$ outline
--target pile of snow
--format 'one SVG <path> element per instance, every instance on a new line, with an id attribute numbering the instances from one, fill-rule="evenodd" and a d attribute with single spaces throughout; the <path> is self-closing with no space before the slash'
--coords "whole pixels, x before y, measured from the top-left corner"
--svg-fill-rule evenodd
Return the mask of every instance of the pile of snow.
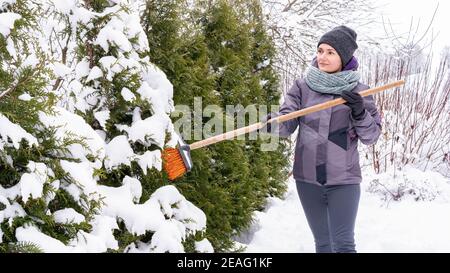
<path id="1" fill-rule="evenodd" d="M 20 126 L 11 122 L 7 117 L 0 113 L 0 137 L 1 135 L 0 144 L 0 150 L 3 150 L 3 147 L 7 146 L 11 146 L 10 142 L 12 142 L 12 146 L 17 149 L 19 148 L 19 144 L 22 139 L 26 140 L 29 145 L 38 145 L 38 142 L 36 138 L 27 132 Z"/>
<path id="2" fill-rule="evenodd" d="M 8 12 L 3 12 L 5 13 L 0 13 L 0 34 L 6 37 L 10 34 L 11 29 L 13 29 L 15 21 L 21 18 L 20 14 Z M 1 4 L 0 6 L 1 8 Z"/>
<path id="3" fill-rule="evenodd" d="M 450 180 L 435 172 L 423 172 L 409 166 L 402 174 L 397 171 L 394 179 L 393 172 L 377 175 L 367 172 L 363 174 L 364 179 L 361 185 L 361 196 L 355 230 L 356 248 L 358 252 L 450 252 L 450 219 L 449 215 L 450 207 Z M 236 247 L 246 247 L 245 252 L 315 252 L 314 240 L 297 193 L 295 182 L 291 176 L 288 182 L 288 190 L 283 198 L 269 198 L 265 211 L 254 213 L 254 224 L 236 240 Z M 408 187 L 412 189 L 421 188 L 424 184 L 434 194 L 433 198 L 416 198 L 419 196 L 430 197 L 430 194 L 422 195 L 406 191 L 399 200 L 385 198 L 386 194 L 380 191 L 372 192 L 374 188 L 370 181 L 374 179 L 378 179 L 378 182 L 390 188 L 408 181 Z"/>

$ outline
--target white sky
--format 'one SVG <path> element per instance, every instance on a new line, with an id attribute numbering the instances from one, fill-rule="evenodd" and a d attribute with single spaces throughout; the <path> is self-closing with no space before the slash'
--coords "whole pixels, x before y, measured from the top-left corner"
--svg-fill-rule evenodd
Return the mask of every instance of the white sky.
<path id="1" fill-rule="evenodd" d="M 419 36 L 415 39 L 419 39 L 427 29 L 436 7 L 439 4 L 433 23 L 427 36 L 429 41 L 431 38 L 431 33 L 436 36 L 437 36 L 433 43 L 433 50 L 435 53 L 439 53 L 443 47 L 450 44 L 449 30 L 450 22 L 450 17 L 448 13 L 450 10 L 450 1 L 446 0 L 377 0 L 375 4 L 382 6 L 381 10 L 385 21 L 390 20 L 397 35 L 398 34 L 408 32 L 411 22 L 411 18 L 413 21 L 413 28 L 414 30 L 419 22 Z"/>

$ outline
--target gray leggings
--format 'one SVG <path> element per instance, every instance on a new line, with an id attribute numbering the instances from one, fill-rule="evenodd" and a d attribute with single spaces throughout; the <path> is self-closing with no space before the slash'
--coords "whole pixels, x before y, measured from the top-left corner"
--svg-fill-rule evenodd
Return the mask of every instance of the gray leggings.
<path id="1" fill-rule="evenodd" d="M 317 253 L 344 252 L 356 252 L 354 238 L 354 230 L 360 195 L 360 184 L 342 185 L 320 186 L 305 182 L 297 181 L 296 184 L 299 197 L 309 225 L 313 234 Z"/>

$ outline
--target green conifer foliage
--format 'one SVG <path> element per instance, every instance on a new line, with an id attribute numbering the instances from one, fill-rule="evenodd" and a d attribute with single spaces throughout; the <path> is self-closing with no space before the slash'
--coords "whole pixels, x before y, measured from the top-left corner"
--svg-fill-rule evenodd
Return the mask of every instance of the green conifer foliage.
<path id="1" fill-rule="evenodd" d="M 176 104 L 188 105 L 194 110 L 194 97 L 201 97 L 203 106 L 217 104 L 223 111 L 223 119 L 236 119 L 225 115 L 226 105 L 266 105 L 279 104 L 278 80 L 270 61 L 276 51 L 270 39 L 266 34 L 258 1 L 210 1 L 209 5 L 199 0 L 193 5 L 189 5 L 190 1 L 174 0 L 172 1 L 147 1 L 146 11 L 142 18 L 150 45 L 149 56 L 166 74 L 174 87 L 174 100 Z M 233 247 L 233 237 L 250 226 L 254 210 L 262 209 L 268 196 L 280 196 L 284 192 L 287 175 L 288 156 L 286 143 L 282 142 L 275 151 L 265 152 L 260 151 L 261 144 L 268 141 L 258 139 L 225 141 L 211 146 L 192 151 L 191 155 L 195 165 L 191 172 L 174 182 L 186 198 L 204 211 L 207 216 L 207 230 L 205 236 L 210 240 L 216 251 L 230 251 Z M 202 118 L 203 126 L 210 118 Z M 189 143 L 194 142 L 192 134 Z"/>
<path id="2" fill-rule="evenodd" d="M 112 1 L 94 1 L 84 1 L 84 7 L 98 14 L 89 19 L 89 24 L 80 24 L 77 30 L 77 58 L 79 71 L 83 71 L 76 78 L 81 84 L 85 90 L 91 90 L 90 94 L 75 94 L 78 101 L 82 101 L 84 106 L 76 109 L 76 113 L 83 117 L 90 126 L 102 135 L 106 144 L 116 150 L 129 148 L 130 153 L 128 162 L 117 163 L 109 162 L 108 153 L 102 168 L 96 169 L 96 176 L 100 185 L 112 187 L 120 187 L 127 176 L 138 180 L 142 187 L 142 194 L 138 203 L 143 205 L 158 188 L 168 185 L 166 176 L 161 170 L 161 151 L 172 136 L 170 130 L 170 120 L 168 114 L 171 110 L 160 106 L 166 104 L 173 105 L 170 93 L 173 89 L 154 85 L 171 84 L 165 79 L 156 79 L 156 74 L 160 76 L 160 70 L 151 63 L 146 53 L 148 46 L 144 33 L 139 30 L 139 16 L 134 17 L 135 10 L 128 6 L 133 1 L 117 4 Z M 119 244 L 118 252 L 127 251 L 127 247 L 138 241 L 150 244 L 153 235 L 151 231 L 138 235 L 118 219 L 118 229 L 113 233 Z M 149 166 L 143 166 L 139 160 L 149 154 L 153 158 Z M 160 130 L 165 132 L 161 139 L 150 130 L 159 126 L 165 127 Z M 134 128 L 138 121 L 142 121 L 140 130 Z M 134 137 L 142 132 L 146 137 Z M 168 91 L 164 94 L 158 93 L 161 89 Z M 113 144 L 120 139 L 120 144 Z"/>
<path id="3" fill-rule="evenodd" d="M 74 143 L 82 143 L 81 139 L 67 137 L 61 141 L 54 137 L 55 128 L 44 125 L 40 118 L 42 114 L 52 114 L 57 97 L 46 88 L 53 75 L 47 67 L 49 63 L 48 56 L 41 51 L 35 36 L 38 32 L 36 18 L 42 15 L 42 10 L 29 1 L 18 0 L 1 5 L 2 12 L 8 12 L 17 19 L 9 33 L 0 34 L 0 118 L 1 122 L 0 153 L 0 252 L 42 252 L 40 248 L 34 244 L 17 238 L 19 230 L 32 229 L 66 243 L 75 238 L 78 231 L 90 231 L 91 227 L 87 222 L 100 204 L 81 195 L 86 201 L 84 206 L 77 205 L 72 198 L 68 197 L 62 185 L 73 183 L 71 177 L 61 169 L 60 159 L 73 161 L 67 153 L 67 146 Z M 70 208 L 84 216 L 86 220 L 79 223 L 62 223 L 55 220 L 53 213 L 59 210 Z"/>

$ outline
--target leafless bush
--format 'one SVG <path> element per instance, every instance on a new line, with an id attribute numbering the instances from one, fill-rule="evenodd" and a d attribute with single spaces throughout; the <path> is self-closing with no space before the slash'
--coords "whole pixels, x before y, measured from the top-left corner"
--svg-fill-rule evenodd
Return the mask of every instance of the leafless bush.
<path id="1" fill-rule="evenodd" d="M 394 201 L 400 201 L 408 197 L 413 199 L 415 201 L 433 201 L 442 193 L 438 190 L 432 187 L 436 184 L 434 184 L 429 181 L 421 181 L 420 185 L 417 181 L 412 181 L 405 179 L 402 181 L 395 181 L 395 183 L 388 183 L 391 181 L 387 181 L 388 185 L 385 183 L 380 183 L 379 179 L 375 179 L 370 182 L 367 191 L 376 194 L 381 195 L 382 200 L 387 202 Z"/>
<path id="2" fill-rule="evenodd" d="M 401 57 L 391 56 L 361 56 L 362 67 L 361 71 L 365 82 L 372 86 L 378 86 L 399 79 L 406 79 L 406 84 L 402 87 L 395 90 L 389 90 L 375 96 L 376 103 L 383 118 L 383 130 L 379 141 L 374 145 L 363 150 L 365 156 L 372 165 L 376 172 L 385 171 L 388 167 L 393 166 L 400 168 L 408 164 L 412 164 L 423 169 L 431 168 L 440 171 L 446 175 L 450 175 L 450 162 L 449 158 L 450 148 L 450 73 L 448 67 L 448 58 L 441 59 L 438 68 L 432 68 L 432 57 L 430 53 L 422 65 L 418 66 L 414 59 L 406 56 Z"/>
<path id="3" fill-rule="evenodd" d="M 450 184 L 446 182 L 446 178 L 437 172 L 429 171 L 425 171 L 423 172 L 411 166 L 407 166 L 401 171 L 394 172 L 390 171 L 383 173 L 377 174 L 368 179 L 368 186 L 365 190 L 380 197 L 388 206 L 391 201 L 401 201 L 407 199 L 415 201 L 439 201 L 448 202 L 450 199 Z"/>

